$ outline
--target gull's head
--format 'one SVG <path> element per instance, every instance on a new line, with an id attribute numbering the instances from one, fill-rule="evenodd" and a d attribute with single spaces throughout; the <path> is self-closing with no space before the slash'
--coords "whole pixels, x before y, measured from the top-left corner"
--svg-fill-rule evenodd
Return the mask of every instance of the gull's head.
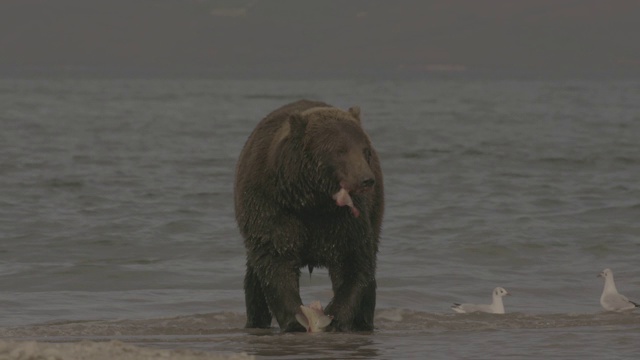
<path id="1" fill-rule="evenodd" d="M 493 296 L 500 297 L 501 297 L 508 295 L 512 295 L 503 288 L 501 287 L 496 287 L 493 292 Z"/>
<path id="2" fill-rule="evenodd" d="M 602 277 L 606 279 L 612 277 L 612 272 L 608 267 L 601 272 L 599 273 L 598 277 Z"/>

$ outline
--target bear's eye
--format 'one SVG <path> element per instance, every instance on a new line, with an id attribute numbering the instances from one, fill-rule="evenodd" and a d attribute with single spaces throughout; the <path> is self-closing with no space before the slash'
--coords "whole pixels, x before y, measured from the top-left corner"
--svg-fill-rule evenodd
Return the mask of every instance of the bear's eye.
<path id="1" fill-rule="evenodd" d="M 363 153 L 367 162 L 370 162 L 371 160 L 372 154 L 370 149 L 369 148 L 365 148 L 363 151 Z"/>

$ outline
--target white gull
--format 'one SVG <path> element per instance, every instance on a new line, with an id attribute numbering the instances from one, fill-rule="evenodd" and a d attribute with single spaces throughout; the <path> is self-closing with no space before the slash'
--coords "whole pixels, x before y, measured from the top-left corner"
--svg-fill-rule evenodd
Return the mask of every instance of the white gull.
<path id="1" fill-rule="evenodd" d="M 459 313 L 464 313 L 481 312 L 497 314 L 504 314 L 505 312 L 502 297 L 506 295 L 510 295 L 504 288 L 500 287 L 496 287 L 493 291 L 492 296 L 492 304 L 483 304 L 479 305 L 473 304 L 462 304 L 454 303 L 451 307 L 453 310 Z"/>
<path id="2" fill-rule="evenodd" d="M 632 310 L 640 306 L 632 301 L 629 301 L 627 297 L 619 293 L 614 282 L 613 272 L 608 268 L 602 271 L 597 277 L 604 277 L 604 288 L 600 300 L 600 302 L 603 308 L 608 311 L 621 311 Z"/>

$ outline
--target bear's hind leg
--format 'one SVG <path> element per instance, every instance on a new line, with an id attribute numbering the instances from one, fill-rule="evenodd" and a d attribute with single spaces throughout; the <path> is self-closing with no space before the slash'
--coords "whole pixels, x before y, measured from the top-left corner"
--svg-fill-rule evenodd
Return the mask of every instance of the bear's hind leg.
<path id="1" fill-rule="evenodd" d="M 247 317 L 246 328 L 270 328 L 272 320 L 272 315 L 269 310 L 263 289 L 257 276 L 253 268 L 248 265 L 244 280 L 245 298 Z"/>

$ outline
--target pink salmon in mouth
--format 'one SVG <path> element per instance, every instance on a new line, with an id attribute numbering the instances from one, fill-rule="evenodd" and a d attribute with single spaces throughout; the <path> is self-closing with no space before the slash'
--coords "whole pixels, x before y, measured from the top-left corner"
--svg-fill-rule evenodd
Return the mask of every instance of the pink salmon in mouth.
<path id="1" fill-rule="evenodd" d="M 348 190 L 343 187 L 342 186 L 337 193 L 333 194 L 332 198 L 336 201 L 337 206 L 341 207 L 345 206 L 349 207 L 354 217 L 359 217 L 360 211 L 354 206 L 353 201 L 350 195 Z"/>
<path id="2" fill-rule="evenodd" d="M 295 316 L 297 321 L 309 332 L 321 332 L 330 324 L 333 319 L 333 316 L 324 314 L 323 309 L 319 301 L 315 301 L 307 306 L 303 305 L 300 306 L 300 310 Z"/>

